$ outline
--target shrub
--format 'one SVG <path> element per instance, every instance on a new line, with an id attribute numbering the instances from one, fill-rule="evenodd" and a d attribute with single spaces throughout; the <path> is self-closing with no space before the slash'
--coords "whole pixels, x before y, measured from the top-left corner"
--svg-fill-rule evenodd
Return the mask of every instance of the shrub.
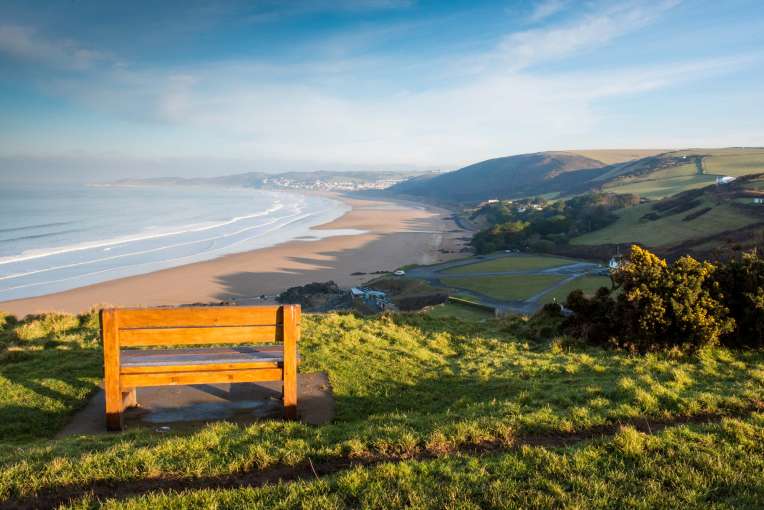
<path id="1" fill-rule="evenodd" d="M 723 339 L 726 344 L 731 345 L 764 346 L 764 260 L 755 251 L 740 254 L 720 266 L 714 277 L 719 287 L 723 302 L 735 322 L 734 330 L 725 335 Z"/>
<path id="2" fill-rule="evenodd" d="M 39 316 L 29 316 L 15 328 L 15 334 L 21 340 L 37 340 L 47 338 L 51 336 L 64 334 L 80 327 L 80 322 L 78 317 L 73 315 L 58 313 L 51 313 Z"/>
<path id="3" fill-rule="evenodd" d="M 586 298 L 580 291 L 569 294 L 566 305 L 576 314 L 565 323 L 565 330 L 572 335 L 597 344 L 609 343 L 635 351 L 644 352 L 666 347 L 678 347 L 684 350 L 692 350 L 718 343 L 721 337 L 733 331 L 735 322 L 728 315 L 728 311 L 721 300 L 720 284 L 713 278 L 716 267 L 710 263 L 697 261 L 691 257 L 682 257 L 672 264 L 637 246 L 632 246 L 629 258 L 612 276 L 618 293 L 602 288 L 591 298 Z"/>
<path id="4" fill-rule="evenodd" d="M 401 311 L 414 311 L 419 310 L 427 306 L 438 305 L 446 302 L 448 298 L 448 294 L 444 293 L 433 293 L 428 294 L 409 296 L 402 296 L 394 298 L 393 301 Z"/>
<path id="5" fill-rule="evenodd" d="M 618 334 L 612 319 L 615 307 L 615 302 L 607 288 L 602 287 L 591 298 L 587 298 L 581 289 L 575 290 L 568 295 L 565 306 L 575 313 L 563 322 L 562 330 L 574 337 L 596 345 L 604 345 L 613 343 Z"/>

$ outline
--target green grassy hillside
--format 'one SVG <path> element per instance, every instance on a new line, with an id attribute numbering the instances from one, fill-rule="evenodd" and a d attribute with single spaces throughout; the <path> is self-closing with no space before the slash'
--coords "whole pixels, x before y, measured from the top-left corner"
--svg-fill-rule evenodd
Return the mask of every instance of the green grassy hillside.
<path id="1" fill-rule="evenodd" d="M 756 190 L 762 185 L 762 179 L 757 177 L 739 179 L 729 184 L 717 186 L 711 185 L 699 190 L 684 192 L 673 197 L 617 211 L 618 221 L 604 228 L 572 239 L 571 245 L 587 245 L 640 243 L 647 246 L 656 247 L 675 245 L 689 241 L 722 235 L 727 232 L 758 224 L 764 221 L 764 209 L 753 205 L 753 196 L 760 192 Z"/>
<path id="2" fill-rule="evenodd" d="M 658 199 L 688 190 L 701 188 L 714 183 L 718 176 L 728 176 L 739 177 L 750 174 L 764 172 L 764 149 L 749 148 L 730 148 L 726 149 L 706 149 L 675 151 L 633 162 L 620 165 L 614 165 L 614 169 L 598 178 L 603 183 L 606 190 L 617 193 L 636 193 L 645 198 Z"/>
<path id="3" fill-rule="evenodd" d="M 571 244 L 591 245 L 635 242 L 654 247 L 683 242 L 692 239 L 704 237 L 740 228 L 762 221 L 762 218 L 750 215 L 730 204 L 716 204 L 709 200 L 703 200 L 699 205 L 686 211 L 670 215 L 651 221 L 642 219 L 653 211 L 653 204 L 647 204 L 623 210 L 618 213 L 619 218 L 617 222 L 603 229 L 572 239 Z M 685 220 L 687 216 L 709 207 L 712 209 L 701 216 L 692 220 Z"/>
<path id="4" fill-rule="evenodd" d="M 82 405 L 101 373 L 95 316 L 62 316 L 0 321 L 2 348 L 0 382 L 5 435 L 0 440 L 0 506 L 46 507 L 68 502 L 74 507 L 179 508 L 358 508 L 528 506 L 597 508 L 659 506 L 706 507 L 711 501 L 751 508 L 763 503 L 764 416 L 758 411 L 764 391 L 764 352 L 717 349 L 690 356 L 653 354 L 642 356 L 596 348 L 574 347 L 538 336 L 540 324 L 513 317 L 475 321 L 416 314 L 369 317 L 331 314 L 304 316 L 301 349 L 303 372 L 324 371 L 329 375 L 337 405 L 335 421 L 322 427 L 274 420 L 245 425 L 222 422 L 209 424 L 196 431 L 160 433 L 149 430 L 55 440 L 49 439 L 72 412 Z M 69 353 L 82 360 L 78 369 L 48 362 Z"/>

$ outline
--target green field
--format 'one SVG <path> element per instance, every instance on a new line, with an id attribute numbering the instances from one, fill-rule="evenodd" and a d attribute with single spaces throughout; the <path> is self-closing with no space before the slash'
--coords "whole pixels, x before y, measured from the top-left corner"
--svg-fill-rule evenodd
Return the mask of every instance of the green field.
<path id="1" fill-rule="evenodd" d="M 578 289 L 582 290 L 585 294 L 590 295 L 597 291 L 601 287 L 611 288 L 611 281 L 609 277 L 603 276 L 582 276 L 543 296 L 542 302 L 549 303 L 556 300 L 559 303 L 563 303 L 571 291 Z"/>
<path id="2" fill-rule="evenodd" d="M 496 259 L 480 262 L 480 259 L 474 259 L 476 263 L 474 264 L 451 268 L 443 272 L 445 274 L 464 274 L 484 272 L 499 272 L 522 271 L 551 268 L 571 264 L 578 261 L 572 259 L 557 257 L 545 256 L 510 255 Z"/>
<path id="3" fill-rule="evenodd" d="M 738 177 L 744 175 L 764 172 L 764 149 L 723 149 L 708 151 L 709 157 L 704 158 L 703 164 L 706 174 L 713 174 L 734 176 Z M 701 153 L 704 151 L 697 151 Z"/>
<path id="4" fill-rule="evenodd" d="M 666 154 L 673 157 L 682 156 L 703 156 L 703 174 L 699 175 L 698 170 L 695 164 L 688 164 L 648 173 L 642 176 L 628 178 L 610 183 L 605 186 L 606 190 L 617 193 L 636 193 L 643 197 L 651 199 L 659 199 L 687 190 L 700 188 L 714 183 L 717 175 L 741 177 L 748 174 L 764 172 L 764 149 L 718 149 L 679 151 Z M 599 178 L 606 179 L 618 174 L 621 170 L 617 169 Z"/>
<path id="5" fill-rule="evenodd" d="M 552 275 L 516 275 L 518 276 L 472 277 L 465 276 L 461 277 L 456 276 L 441 278 L 441 282 L 447 286 L 469 290 L 487 295 L 495 299 L 515 301 L 524 300 L 563 280 L 564 276 Z"/>
<path id="6" fill-rule="evenodd" d="M 519 318 L 473 321 L 408 314 L 362 318 L 351 314 L 304 315 L 301 345 L 302 372 L 325 371 L 330 377 L 337 408 L 334 422 L 320 426 L 272 420 L 246 425 L 222 422 L 202 426 L 197 431 L 160 433 L 149 430 L 53 440 L 49 438 L 84 400 L 102 371 L 94 317 L 37 319 L 0 326 L 4 383 L 1 387 L 4 431 L 19 431 L 0 440 L 0 501 L 4 507 L 39 493 L 72 497 L 72 507 L 149 508 L 445 508 L 526 507 L 548 508 L 759 507 L 764 503 L 764 415 L 754 411 L 764 392 L 764 352 L 712 349 L 693 356 L 651 354 L 643 356 L 529 339 L 523 335 L 530 322 Z M 262 487 L 215 488 L 227 475 L 265 472 L 288 478 L 291 467 L 308 476 L 302 482 L 271 482 Z M 50 364 L 50 358 L 76 353 L 82 363 L 77 376 L 72 366 Z M 162 481 L 174 481 L 180 490 L 150 490 Z M 378 465 L 350 467 L 350 461 L 381 460 Z M 682 425 L 686 417 L 702 418 L 703 424 Z M 64 390 L 82 380 L 87 391 Z M 127 500 L 111 500 L 119 491 Z M 189 488 L 195 482 L 211 488 Z"/>
<path id="7" fill-rule="evenodd" d="M 640 221 L 641 217 L 653 211 L 651 203 L 645 204 L 635 207 L 624 209 L 618 212 L 619 220 L 602 229 L 574 238 L 570 243 L 581 245 L 593 245 L 611 243 L 625 243 L 638 242 L 648 246 L 658 246 L 674 244 L 692 239 L 705 237 L 746 226 L 760 221 L 760 218 L 746 214 L 728 203 L 716 204 L 707 200 L 696 208 L 652 221 Z M 709 212 L 691 221 L 681 221 L 685 216 L 706 207 L 713 207 Z"/>
<path id="8" fill-rule="evenodd" d="M 618 184 L 605 186 L 606 191 L 620 194 L 633 193 L 649 199 L 658 199 L 670 196 L 686 190 L 702 188 L 711 184 L 714 184 L 716 177 L 711 175 L 697 175 L 693 174 L 685 176 L 666 178 L 652 178 L 653 174 L 650 174 L 643 179 L 623 181 L 618 181 Z"/>

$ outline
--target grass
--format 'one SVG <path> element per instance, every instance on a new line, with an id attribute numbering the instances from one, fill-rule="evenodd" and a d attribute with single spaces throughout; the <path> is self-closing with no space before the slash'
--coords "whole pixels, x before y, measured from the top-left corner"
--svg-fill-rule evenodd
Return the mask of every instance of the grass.
<path id="1" fill-rule="evenodd" d="M 459 289 L 464 289 L 481 293 L 498 300 L 524 300 L 563 280 L 564 276 L 552 275 L 516 275 L 514 276 L 489 276 L 478 277 L 458 276 L 441 278 L 441 282 L 447 286 Z"/>
<path id="2" fill-rule="evenodd" d="M 600 150 L 583 150 L 565 151 L 594 159 L 609 165 L 635 160 L 656 155 L 667 151 L 663 149 L 602 149 Z"/>
<path id="3" fill-rule="evenodd" d="M 658 199 L 670 196 L 686 190 L 701 188 L 709 185 L 715 182 L 716 177 L 712 175 L 697 175 L 693 174 L 673 177 L 653 178 L 651 174 L 643 178 L 636 180 L 631 180 L 613 185 L 609 185 L 605 187 L 606 191 L 620 194 L 633 193 L 649 199 Z"/>
<path id="4" fill-rule="evenodd" d="M 706 173 L 713 174 L 734 176 L 738 177 L 744 175 L 764 172 L 764 149 L 741 149 L 734 151 L 712 151 L 711 156 L 704 159 L 704 166 Z"/>
<path id="5" fill-rule="evenodd" d="M 2 398 L 0 406 L 0 442 L 21 442 L 40 437 L 50 437 L 65 424 L 72 412 L 83 405 L 86 398 L 96 390 L 103 357 L 98 344 L 92 314 L 79 317 L 51 313 L 39 319 L 33 319 L 17 324 L 6 324 L 0 333 L 0 394 Z"/>
<path id="6" fill-rule="evenodd" d="M 630 421 L 743 411 L 764 393 L 764 352 L 713 349 L 691 356 L 656 354 L 637 356 L 595 348 L 567 347 L 561 342 L 528 341 L 530 331 L 538 326 L 518 317 L 477 322 L 422 314 L 406 314 L 363 317 L 347 314 L 305 315 L 301 347 L 303 372 L 327 371 L 337 404 L 335 422 L 318 427 L 293 422 L 265 421 L 246 426 L 222 422 L 208 425 L 195 432 L 162 434 L 144 430 L 112 435 L 48 439 L 55 428 L 83 402 L 59 395 L 60 419 L 47 428 L 32 426 L 24 442 L 0 440 L 0 499 L 28 496 L 40 490 L 106 480 L 114 486 L 148 478 L 204 477 L 304 463 L 307 459 L 362 458 L 375 455 L 406 457 L 492 441 L 507 445 L 525 435 L 570 433 Z M 653 439 L 629 430 L 611 440 L 561 451 L 534 447 L 481 458 L 454 456 L 428 461 L 413 461 L 358 469 L 316 481 L 249 489 L 153 494 L 125 502 L 131 508 L 281 507 L 336 508 L 442 507 L 463 500 L 462 508 L 492 506 L 583 507 L 665 506 L 688 501 L 699 507 L 709 499 L 752 506 L 761 494 L 761 416 L 745 421 L 730 420 L 707 428 L 678 428 Z M 27 352 L 27 380 L 65 379 L 71 366 L 59 368 L 33 362 L 67 350 L 56 342 L 80 344 L 83 362 L 81 378 L 88 382 L 100 377 L 99 356 L 94 325 L 86 317 L 63 327 L 52 326 L 43 318 L 2 328 L 7 349 L 23 343 L 15 330 L 35 331 Z M 5 427 L 23 428 L 28 417 L 5 412 Z M 33 398 L 43 397 L 40 387 L 30 387 Z M 3 392 L 1 402 L 18 405 Z M 82 500 L 80 506 L 96 505 L 94 500 Z M 0 362 L 3 368 L 13 363 L 4 358 Z"/>
<path id="7" fill-rule="evenodd" d="M 549 303 L 556 300 L 559 303 L 563 303 L 570 292 L 577 289 L 581 289 L 585 294 L 590 295 L 597 291 L 602 286 L 610 288 L 611 282 L 610 277 L 600 276 L 582 276 L 556 289 L 543 297 L 542 302 Z"/>
<path id="8" fill-rule="evenodd" d="M 444 271 L 444 274 L 465 274 L 483 272 L 500 272 L 523 271 L 543 269 L 567 265 L 577 262 L 577 260 L 559 257 L 533 255 L 533 256 L 520 255 L 516 256 L 509 256 L 481 262 L 475 258 L 476 263 L 452 268 Z"/>
<path id="9" fill-rule="evenodd" d="M 679 151 L 672 153 L 673 156 L 690 156 L 703 155 L 703 175 L 697 175 L 697 167 L 693 164 L 683 165 L 650 173 L 643 176 L 618 181 L 606 186 L 606 190 L 618 193 L 636 193 L 645 198 L 658 199 L 673 195 L 682 191 L 700 188 L 714 183 L 717 175 L 725 175 L 738 177 L 749 174 L 764 172 L 764 149 L 753 149 L 732 148 L 728 149 L 718 149 Z"/>
<path id="10" fill-rule="evenodd" d="M 568 449 L 525 447 L 516 451 L 479 457 L 458 455 L 428 460 L 384 464 L 370 468 L 360 467 L 324 479 L 254 488 L 155 493 L 120 502 L 107 500 L 104 507 L 113 509 L 166 508 L 304 508 L 313 509 L 394 508 L 439 509 L 521 508 L 652 509 L 761 508 L 764 504 L 764 483 L 760 475 L 764 469 L 764 414 L 755 414 L 746 420 L 728 419 L 718 424 L 669 428 L 655 435 L 648 435 L 625 426 L 611 439 L 584 443 Z M 95 502 L 88 497 L 78 502 L 81 508 Z"/>
<path id="11" fill-rule="evenodd" d="M 635 207 L 624 209 L 618 212 L 619 219 L 614 223 L 602 229 L 574 238 L 570 243 L 581 245 L 593 245 L 609 243 L 625 243 L 638 242 L 650 247 L 674 244 L 696 238 L 700 238 L 739 228 L 755 223 L 760 220 L 737 209 L 734 205 L 727 203 L 718 204 L 705 199 L 700 205 L 693 209 L 661 218 L 654 221 L 640 221 L 641 217 L 653 211 L 651 204 L 645 204 Z M 706 207 L 713 207 L 709 212 L 692 221 L 682 221 L 685 216 Z"/>

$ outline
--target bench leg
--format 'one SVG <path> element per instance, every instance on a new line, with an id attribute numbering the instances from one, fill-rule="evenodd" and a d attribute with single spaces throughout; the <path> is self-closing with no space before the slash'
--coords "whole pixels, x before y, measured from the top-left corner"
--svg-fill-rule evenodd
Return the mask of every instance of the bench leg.
<path id="1" fill-rule="evenodd" d="M 297 344 L 299 333 L 299 320 L 300 311 L 299 306 L 291 305 L 283 307 L 283 329 L 284 333 L 283 346 L 283 395 L 284 415 L 286 419 L 297 419 Z"/>
<path id="2" fill-rule="evenodd" d="M 297 419 L 297 389 L 296 372 L 293 372 L 289 377 L 285 371 L 283 383 L 283 394 L 284 416 L 287 419 Z"/>
<path id="3" fill-rule="evenodd" d="M 124 425 L 123 418 L 124 402 L 122 393 L 117 386 L 117 388 L 112 387 L 107 383 L 105 388 L 106 410 L 106 420 L 107 430 L 112 431 L 121 431 Z"/>
<path id="4" fill-rule="evenodd" d="M 120 352 L 119 347 L 117 318 L 114 309 L 102 309 L 100 319 L 104 353 L 104 384 L 106 421 L 107 431 L 121 431 L 123 427 L 123 414 L 124 404 L 120 381 Z"/>

